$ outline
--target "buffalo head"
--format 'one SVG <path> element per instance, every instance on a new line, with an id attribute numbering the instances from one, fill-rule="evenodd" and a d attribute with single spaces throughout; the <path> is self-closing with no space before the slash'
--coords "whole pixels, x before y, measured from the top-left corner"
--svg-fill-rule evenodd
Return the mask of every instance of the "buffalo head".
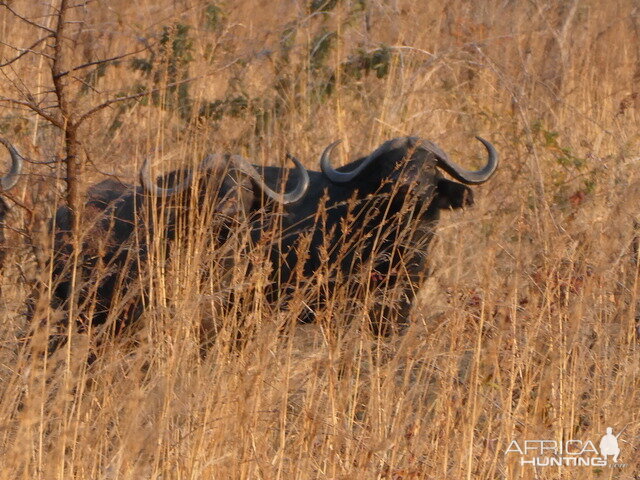
<path id="1" fill-rule="evenodd" d="M 421 205 L 425 202 L 434 202 L 433 206 L 439 208 L 458 208 L 473 204 L 472 190 L 465 185 L 476 185 L 486 182 L 496 170 L 498 165 L 498 157 L 495 148 L 487 141 L 477 136 L 488 151 L 488 162 L 480 171 L 467 171 L 450 160 L 447 154 L 432 142 L 415 137 L 404 137 L 387 141 L 371 154 L 337 170 L 332 167 L 330 161 L 331 152 L 341 141 L 330 144 L 322 154 L 320 163 L 323 174 L 334 184 L 351 185 L 362 193 L 392 194 L 404 201 L 409 194 Z M 443 177 L 439 170 L 443 170 L 461 183 L 452 182 Z"/>
<path id="2" fill-rule="evenodd" d="M 286 156 L 295 164 L 295 170 L 276 167 L 257 167 L 240 155 L 230 154 L 209 154 L 200 163 L 197 169 L 185 169 L 172 171 L 156 181 L 152 181 L 149 169 L 149 164 L 146 160 L 140 172 L 141 183 L 145 192 L 153 197 L 159 197 L 172 206 L 173 218 L 164 219 L 172 232 L 176 220 L 175 215 L 188 216 L 194 214 L 208 213 L 213 227 L 221 229 L 218 242 L 224 241 L 232 228 L 241 225 L 249 228 L 250 218 L 269 201 L 290 209 L 304 197 L 309 187 L 310 182 L 308 173 L 298 159 L 291 155 Z M 289 192 L 275 192 L 265 181 L 264 174 L 275 169 L 279 174 L 277 183 L 281 183 L 280 177 L 296 178 L 296 183 Z"/>
<path id="3" fill-rule="evenodd" d="M 426 275 L 426 253 L 435 231 L 441 210 L 462 208 L 473 203 L 473 195 L 469 186 L 485 183 L 498 168 L 497 150 L 487 141 L 478 137 L 488 152 L 487 164 L 478 171 L 469 171 L 452 162 L 446 153 L 433 143 L 416 137 L 404 137 L 387 141 L 369 155 L 336 169 L 331 166 L 331 153 L 339 142 L 331 143 L 320 158 L 321 173 L 312 172 L 312 187 L 297 212 L 293 212 L 289 223 L 297 233 L 312 232 L 311 251 L 304 256 L 304 268 L 296 270 L 296 264 L 301 257 L 294 234 L 276 253 L 283 257 L 280 277 L 288 284 L 301 284 L 294 271 L 303 271 L 306 278 L 322 278 L 327 284 L 314 290 L 319 293 L 319 304 L 324 303 L 327 293 L 342 285 L 347 287 L 349 297 L 355 298 L 372 288 L 382 292 L 380 296 L 395 299 L 369 311 L 369 319 L 377 331 L 386 331 L 391 317 L 400 325 L 407 320 L 411 304 Z M 319 210 L 324 210 L 322 225 L 310 221 Z M 455 181 L 448 180 L 442 173 L 448 173 Z M 395 290 L 398 294 L 388 295 L 389 290 Z"/>

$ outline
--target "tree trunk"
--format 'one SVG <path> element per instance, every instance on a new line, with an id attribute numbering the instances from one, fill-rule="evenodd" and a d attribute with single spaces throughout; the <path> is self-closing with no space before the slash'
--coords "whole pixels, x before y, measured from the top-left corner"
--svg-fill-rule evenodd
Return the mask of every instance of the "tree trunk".
<path id="1" fill-rule="evenodd" d="M 69 58 L 70 48 L 65 46 L 69 36 L 68 28 L 69 23 L 68 16 L 70 6 L 68 0 L 61 0 L 58 13 L 58 19 L 55 34 L 54 54 L 51 68 L 51 72 L 60 111 L 63 121 L 65 148 L 66 180 L 66 202 L 71 214 L 71 223 L 70 242 L 72 249 L 70 260 L 71 264 L 70 273 L 70 292 L 68 309 L 69 321 L 67 327 L 68 345 L 71 349 L 71 337 L 75 323 L 74 318 L 78 307 L 80 284 L 79 276 L 81 272 L 79 253 L 81 249 L 80 226 L 80 220 L 82 213 L 82 207 L 79 194 L 79 184 L 82 173 L 82 164 L 79 155 L 80 151 L 77 134 L 79 125 L 74 105 L 69 101 L 70 93 L 68 88 L 69 74 Z M 70 349 L 67 353 L 70 359 Z"/>
<path id="2" fill-rule="evenodd" d="M 77 237 L 79 224 L 78 219 L 80 213 L 79 182 L 82 172 L 82 164 L 79 155 L 79 146 L 77 136 L 78 125 L 73 108 L 69 101 L 69 93 L 67 87 L 67 81 L 69 76 L 64 73 L 68 68 L 68 60 L 64 46 L 65 40 L 68 36 L 67 32 L 69 5 L 68 0 L 61 0 L 58 15 L 58 20 L 55 33 L 54 55 L 51 72 L 60 111 L 63 117 L 64 125 L 66 176 L 66 202 L 72 213 L 73 237 L 75 241 Z"/>

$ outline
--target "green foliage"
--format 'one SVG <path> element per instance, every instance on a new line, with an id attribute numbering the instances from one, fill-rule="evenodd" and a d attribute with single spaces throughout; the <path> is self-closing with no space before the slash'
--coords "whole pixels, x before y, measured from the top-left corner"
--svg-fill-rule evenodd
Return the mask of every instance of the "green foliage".
<path id="1" fill-rule="evenodd" d="M 294 23 L 290 23 L 283 31 L 280 37 L 280 47 L 282 55 L 284 59 L 288 59 L 288 55 L 295 43 L 296 38 L 297 34 L 297 25 Z"/>
<path id="2" fill-rule="evenodd" d="M 313 40 L 311 43 L 311 49 L 309 53 L 310 67 L 313 70 L 318 70 L 324 67 L 324 64 L 337 38 L 337 33 L 333 31 L 326 31 L 324 28 Z"/>
<path id="3" fill-rule="evenodd" d="M 363 74 L 366 75 L 373 71 L 377 78 L 381 79 L 388 75 L 392 58 L 391 51 L 388 46 L 384 45 L 372 51 L 359 50 L 356 54 L 350 57 L 342 66 L 343 72 L 348 76 L 360 80 Z"/>
<path id="4" fill-rule="evenodd" d="M 280 35 L 276 55 L 274 78 L 270 92 L 266 98 L 258 98 L 251 100 L 249 109 L 256 118 L 256 135 L 267 131 L 269 123 L 303 104 L 315 104 L 323 102 L 334 93 L 337 79 L 341 76 L 344 86 L 372 73 L 380 80 L 389 74 L 392 58 L 392 50 L 385 44 L 371 50 L 361 48 L 337 66 L 333 54 L 339 43 L 338 30 L 346 32 L 366 14 L 366 0 L 349 1 L 350 10 L 342 17 L 340 30 L 332 23 L 327 15 L 315 15 L 312 21 L 318 23 L 314 34 L 307 47 L 307 62 L 299 62 L 294 64 L 292 60 L 299 29 L 307 26 L 307 22 L 291 22 L 284 26 Z M 311 12 L 329 12 L 340 4 L 340 0 L 313 0 L 309 3 Z M 219 112 L 225 102 L 217 103 L 215 111 Z M 301 46 L 299 41 L 297 48 Z"/>
<path id="5" fill-rule="evenodd" d="M 152 103 L 163 108 L 176 110 L 185 119 L 189 119 L 193 103 L 190 97 L 188 80 L 189 65 L 193 60 L 193 40 L 190 34 L 190 26 L 178 23 L 173 25 L 163 27 L 159 43 L 160 47 L 158 53 L 152 52 L 148 58 L 136 58 L 130 61 L 129 65 L 132 70 L 141 72 L 146 76 L 153 75 L 153 82 L 154 90 L 151 96 Z M 142 99 L 143 104 L 148 99 Z"/>
<path id="6" fill-rule="evenodd" d="M 230 96 L 222 100 L 217 100 L 212 102 L 208 102 L 201 107 L 199 111 L 199 116 L 209 118 L 213 120 L 220 120 L 227 115 L 235 118 L 240 117 L 249 109 L 249 99 L 244 95 L 238 95 L 234 96 Z"/>
<path id="7" fill-rule="evenodd" d="M 594 193 L 597 183 L 594 175 L 592 178 L 587 179 L 583 180 L 584 187 L 585 191 L 585 193 L 590 194 Z"/>
<path id="8" fill-rule="evenodd" d="M 5 135 L 12 136 L 30 134 L 31 130 L 31 123 L 29 119 L 22 116 L 2 115 L 0 118 L 0 134 Z"/>
<path id="9" fill-rule="evenodd" d="M 190 118 L 192 104 L 189 93 L 189 85 L 185 81 L 188 77 L 188 65 L 192 60 L 193 41 L 189 35 L 189 26 L 178 23 L 172 27 L 165 27 L 160 41 L 162 56 L 164 63 L 164 76 L 168 86 L 164 100 L 166 104 L 165 108 L 169 107 L 177 110 L 184 119 Z"/>
<path id="10" fill-rule="evenodd" d="M 109 134 L 113 134 L 121 127 L 123 114 L 137 102 L 143 105 L 152 105 L 177 111 L 185 121 L 190 117 L 193 106 L 193 102 L 190 96 L 188 80 L 189 76 L 189 66 L 193 59 L 193 41 L 188 25 L 179 23 L 169 26 L 163 26 L 158 51 L 151 51 L 147 58 L 135 58 L 129 61 L 128 66 L 133 71 L 140 72 L 146 77 L 152 77 L 152 93 L 148 96 L 142 96 L 139 100 L 122 102 L 119 106 L 117 113 L 108 130 Z M 137 82 L 130 90 L 118 93 L 122 97 L 146 92 L 149 87 Z M 98 78 L 105 72 L 97 71 L 92 73 Z"/>
<path id="11" fill-rule="evenodd" d="M 91 90 L 96 86 L 99 79 L 105 76 L 108 63 L 99 63 L 97 66 L 86 74 L 83 79 L 81 90 L 80 90 L 82 94 L 88 93 Z M 119 62 L 113 62 L 112 65 L 117 65 Z"/>
<path id="12" fill-rule="evenodd" d="M 335 8 L 338 4 L 340 0 L 311 0 L 310 5 L 310 10 L 313 14 L 313 12 L 324 11 L 329 11 Z"/>
<path id="13" fill-rule="evenodd" d="M 553 153 L 558 164 L 565 167 L 573 167 L 579 170 L 583 169 L 586 165 L 586 159 L 576 156 L 572 151 L 570 147 L 562 146 L 559 141 L 559 133 L 554 131 L 546 130 L 540 121 L 533 125 L 533 131 L 542 137 L 543 145 L 547 151 L 549 151 Z"/>
<path id="14" fill-rule="evenodd" d="M 599 166 L 590 168 L 587 159 L 576 155 L 571 147 L 561 144 L 561 136 L 559 132 L 547 129 L 543 126 L 542 122 L 538 121 L 532 125 L 532 132 L 536 135 L 545 151 L 553 156 L 556 165 L 562 167 L 559 171 L 551 172 L 550 178 L 552 178 L 555 189 L 553 194 L 554 202 L 557 206 L 567 207 L 571 206 L 575 207 L 581 204 L 586 197 L 594 193 L 597 186 L 598 172 Z"/>
<path id="15" fill-rule="evenodd" d="M 203 18 L 203 22 L 205 29 L 209 30 L 214 32 L 219 30 L 222 26 L 224 22 L 224 18 L 222 9 L 218 5 L 214 3 L 209 3 L 205 6 Z"/>
<path id="16" fill-rule="evenodd" d="M 181 66 L 185 66 L 189 62 L 193 60 L 191 54 L 193 47 L 193 42 L 189 35 L 190 26 L 178 23 L 170 27 L 164 27 L 160 42 L 162 52 L 167 58 L 170 66 L 176 68 Z"/>
<path id="17" fill-rule="evenodd" d="M 138 58 L 133 58 L 130 63 L 130 68 L 135 71 L 140 71 L 148 75 L 153 69 L 153 65 L 150 60 Z"/>
<path id="18" fill-rule="evenodd" d="M 116 104 L 116 114 L 107 130 L 108 137 L 112 137 L 123 124 L 123 117 L 128 110 L 137 104 L 145 105 L 145 106 L 149 104 L 149 96 L 143 96 L 138 99 L 130 99 L 121 101 Z M 138 94 L 141 94 L 147 91 L 146 87 L 139 83 L 135 83 L 129 91 L 122 91 L 115 95 L 117 98 L 123 98 Z"/>
<path id="19" fill-rule="evenodd" d="M 392 50 L 385 44 L 373 49 L 359 48 L 347 60 L 336 66 L 331 57 L 339 41 L 336 27 L 328 24 L 327 15 L 317 15 L 313 21 L 319 23 L 315 33 L 308 45 L 307 62 L 292 63 L 291 56 L 300 37 L 297 32 L 304 24 L 296 20 L 284 26 L 276 46 L 274 79 L 264 98 L 250 98 L 239 85 L 229 88 L 230 92 L 222 98 L 203 102 L 200 106 L 196 105 L 190 94 L 188 79 L 189 67 L 193 61 L 194 41 L 191 28 L 182 22 L 163 26 L 160 35 L 159 47 L 146 58 L 135 58 L 128 63 L 131 70 L 142 73 L 146 78 L 151 78 L 153 93 L 140 101 L 176 112 L 187 122 L 195 112 L 198 118 L 217 122 L 226 117 L 238 118 L 249 114 L 254 117 L 258 134 L 267 131 L 270 123 L 304 102 L 320 103 L 333 94 L 336 80 L 341 74 L 345 85 L 372 73 L 380 80 L 389 74 L 392 56 Z M 203 8 L 201 24 L 203 29 L 209 31 L 219 31 L 224 22 L 224 14 L 219 1 L 208 1 Z M 347 29 L 366 12 L 366 0 L 349 1 L 350 9 L 342 20 L 342 28 Z M 340 5 L 340 0 L 311 0 L 309 4 L 311 12 L 328 12 Z M 111 127 L 119 128 L 119 115 Z M 213 57 L 215 49 L 210 44 L 211 52 L 209 57 Z M 306 99 L 299 99 L 303 91 Z M 300 82 L 309 82 L 304 87 Z M 242 60 L 236 64 L 242 66 Z"/>

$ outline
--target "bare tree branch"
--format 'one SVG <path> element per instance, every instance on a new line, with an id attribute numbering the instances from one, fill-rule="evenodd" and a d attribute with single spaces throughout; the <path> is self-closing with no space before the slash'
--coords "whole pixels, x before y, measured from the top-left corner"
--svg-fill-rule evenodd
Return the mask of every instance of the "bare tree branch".
<path id="1" fill-rule="evenodd" d="M 126 183 L 119 175 L 112 173 L 104 171 L 98 167 L 98 165 L 94 162 L 89 153 L 87 149 L 85 144 L 82 144 L 82 148 L 84 152 L 87 163 L 92 166 L 95 171 L 106 177 L 113 178 L 121 184 L 126 185 Z"/>
<path id="2" fill-rule="evenodd" d="M 19 14 L 9 6 L 7 2 L 3 1 L 0 1 L 0 6 L 4 6 L 10 12 L 15 16 L 26 23 L 35 27 L 43 30 L 53 35 L 55 32 L 54 30 L 34 22 Z"/>
<path id="3" fill-rule="evenodd" d="M 29 207 L 21 201 L 20 201 L 16 195 L 11 194 L 7 192 L 3 192 L 4 197 L 9 199 L 18 206 L 29 212 L 29 214 L 33 215 L 33 209 Z M 19 230 L 12 228 L 9 226 L 5 225 L 4 228 L 8 228 L 14 231 L 19 232 Z"/>
<path id="4" fill-rule="evenodd" d="M 122 97 L 118 97 L 107 101 L 91 109 L 80 116 L 75 124 L 79 125 L 90 116 L 107 107 L 118 102 L 140 98 L 152 94 L 163 91 L 167 88 L 177 86 L 194 81 L 195 80 L 206 77 L 214 73 L 209 73 L 207 74 L 193 77 L 179 81 L 166 84 L 161 87 L 153 89 Z M 239 61 L 239 59 L 234 59 L 234 60 L 219 68 L 217 71 L 225 69 Z"/>
<path id="5" fill-rule="evenodd" d="M 98 65 L 111 62 L 116 61 L 123 58 L 140 53 L 148 49 L 146 46 L 145 48 L 132 52 L 127 53 L 106 59 L 99 60 L 82 64 L 84 65 L 77 66 L 71 69 L 57 74 L 58 77 L 62 77 L 72 72 L 86 68 L 94 65 Z"/>
<path id="6" fill-rule="evenodd" d="M 90 3 L 94 3 L 99 0 L 86 0 L 82 2 L 82 3 L 69 6 L 69 9 L 82 8 L 86 8 Z"/>
<path id="7" fill-rule="evenodd" d="M 136 99 L 162 91 L 170 87 L 176 86 L 193 81 L 196 77 L 176 82 L 170 83 L 161 87 L 121 97 L 117 97 L 107 101 L 89 110 L 80 116 L 77 122 L 78 126 L 80 124 L 89 117 L 101 110 L 119 102 Z"/>
<path id="8" fill-rule="evenodd" d="M 21 52 L 15 57 L 9 60 L 4 63 L 0 64 L 0 68 L 5 67 L 13 63 L 19 59 L 23 56 L 28 53 L 33 53 L 42 55 L 50 59 L 53 58 L 43 52 L 35 52 L 33 49 L 41 43 L 52 37 L 52 35 L 50 34 L 39 39 L 34 43 L 26 49 L 22 49 L 9 44 L 5 42 L 0 41 L 0 44 L 7 46 Z"/>
<path id="9" fill-rule="evenodd" d="M 26 162 L 37 165 L 52 165 L 60 163 L 63 163 L 65 159 L 60 158 L 56 158 L 52 160 L 38 161 L 27 157 L 23 157 Z"/>
<path id="10" fill-rule="evenodd" d="M 123 101 L 135 99 L 160 91 L 160 89 L 156 89 L 154 90 L 150 90 L 122 97 L 118 97 L 107 101 L 91 109 L 85 113 L 80 116 L 78 123 L 80 124 L 89 117 L 101 110 L 108 107 L 113 104 Z"/>
<path id="11" fill-rule="evenodd" d="M 64 122 L 46 111 L 32 102 L 13 99 L 4 97 L 0 97 L 0 101 L 6 102 L 27 107 L 55 126 L 62 129 L 64 128 Z"/>

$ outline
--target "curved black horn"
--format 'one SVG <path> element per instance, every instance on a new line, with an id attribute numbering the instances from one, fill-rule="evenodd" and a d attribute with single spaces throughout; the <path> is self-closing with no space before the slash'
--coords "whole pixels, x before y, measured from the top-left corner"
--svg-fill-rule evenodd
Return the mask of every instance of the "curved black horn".
<path id="1" fill-rule="evenodd" d="M 23 158 L 9 141 L 1 137 L 0 136 L 0 141 L 8 150 L 11 156 L 12 164 L 10 171 L 6 176 L 0 178 L 0 191 L 6 191 L 15 186 L 19 179 L 23 164 Z"/>
<path id="2" fill-rule="evenodd" d="M 143 187 L 146 192 L 154 196 L 167 197 L 174 195 L 185 190 L 191 182 L 192 176 L 192 170 L 189 168 L 187 176 L 180 184 L 167 188 L 158 186 L 156 181 L 151 179 L 150 170 L 150 163 L 148 158 L 146 158 L 140 171 L 140 180 Z"/>
<path id="3" fill-rule="evenodd" d="M 307 171 L 298 159 L 287 152 L 287 158 L 291 160 L 295 165 L 299 175 L 299 179 L 295 189 L 291 192 L 282 194 L 273 190 L 267 185 L 262 177 L 252 164 L 247 160 L 239 155 L 231 155 L 230 159 L 234 162 L 235 166 L 245 173 L 255 181 L 266 195 L 273 200 L 286 205 L 294 204 L 303 198 L 310 185 L 310 179 Z"/>
<path id="4" fill-rule="evenodd" d="M 466 184 L 480 184 L 486 182 L 495 172 L 498 166 L 498 156 L 497 152 L 491 143 L 480 137 L 476 137 L 486 148 L 489 156 L 487 163 L 481 170 L 475 171 L 470 171 L 462 168 L 450 160 L 447 154 L 430 142 L 423 142 L 420 146 L 427 149 L 434 154 L 437 160 L 437 165 L 457 180 Z M 341 141 L 335 141 L 326 148 L 321 157 L 321 168 L 323 173 L 328 179 L 334 183 L 346 183 L 351 181 L 363 172 L 371 163 L 375 161 L 380 154 L 381 150 L 385 150 L 386 144 L 364 159 L 358 167 L 349 172 L 340 172 L 332 168 L 330 161 L 331 152 Z"/>
<path id="5" fill-rule="evenodd" d="M 379 155 L 378 151 L 374 152 L 363 160 L 359 166 L 350 172 L 340 172 L 334 169 L 331 165 L 331 161 L 330 159 L 332 151 L 342 140 L 339 140 L 332 143 L 327 147 L 325 149 L 321 157 L 320 163 L 322 172 L 331 182 L 340 184 L 350 182 L 363 172 Z"/>
<path id="6" fill-rule="evenodd" d="M 484 145 L 488 153 L 488 157 L 487 164 L 481 170 L 475 171 L 471 171 L 464 169 L 452 162 L 444 152 L 432 152 L 436 155 L 437 161 L 437 165 L 457 180 L 465 184 L 480 184 L 486 182 L 495 172 L 498 166 L 498 156 L 497 152 L 491 143 L 478 136 L 476 138 Z"/>

